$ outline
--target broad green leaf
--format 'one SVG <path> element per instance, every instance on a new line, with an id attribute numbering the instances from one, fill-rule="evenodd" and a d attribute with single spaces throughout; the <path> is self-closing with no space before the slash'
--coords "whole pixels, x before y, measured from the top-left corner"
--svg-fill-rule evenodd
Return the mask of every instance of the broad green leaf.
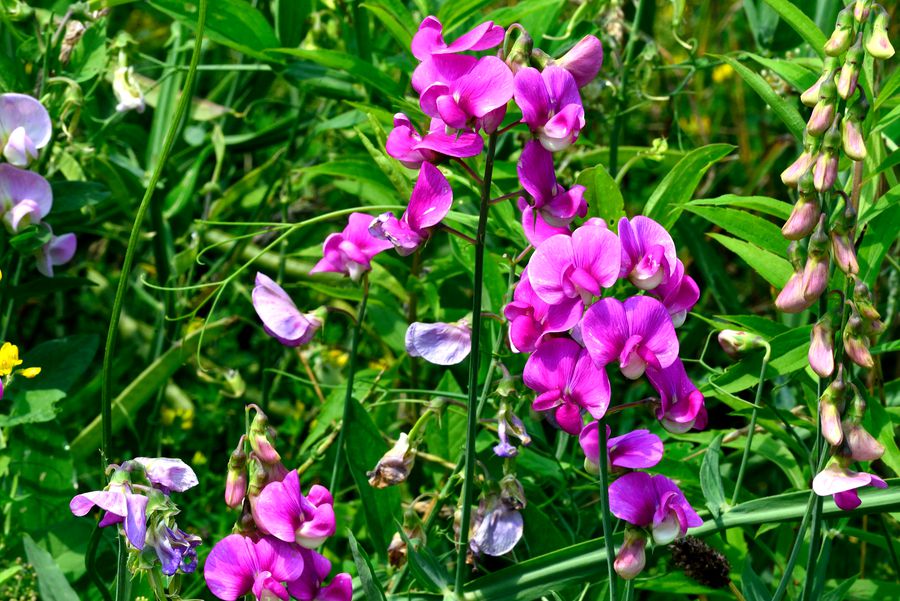
<path id="1" fill-rule="evenodd" d="M 742 591 L 743 595 L 747 601 L 770 601 L 773 597 L 768 591 L 760 578 L 753 569 L 749 556 L 745 561 L 745 565 L 742 574 Z"/>
<path id="2" fill-rule="evenodd" d="M 747 242 L 719 234 L 709 233 L 708 235 L 736 254 L 748 264 L 761 276 L 774 287 L 781 289 L 793 273 L 793 269 L 787 260 Z"/>
<path id="3" fill-rule="evenodd" d="M 708 170 L 717 162 L 732 152 L 735 147 L 728 144 L 711 144 L 694 150 L 682 158 L 657 186 L 645 204 L 642 214 L 655 220 L 667 228 L 671 228 L 679 218 L 683 207 L 692 197 L 697 187 Z"/>
<path id="4" fill-rule="evenodd" d="M 101 183 L 97 182 L 73 181 L 65 181 L 58 180 L 51 182 L 53 195 L 53 214 L 72 211 L 78 211 L 85 207 L 94 207 L 107 201 L 111 196 L 109 189 Z"/>
<path id="5" fill-rule="evenodd" d="M 368 556 L 365 551 L 359 545 L 351 530 L 348 529 L 347 532 L 351 551 L 363 589 L 369 601 L 385 600 L 384 592 L 380 584 L 374 575 L 374 571 Z"/>
<path id="6" fill-rule="evenodd" d="M 320 49 L 315 50 L 284 48 L 277 48 L 271 51 L 272 55 L 285 54 L 304 60 L 310 61 L 327 68 L 336 70 L 347 74 L 381 92 L 395 97 L 400 94 L 400 86 L 397 80 L 385 74 L 382 69 L 349 54 L 337 51 Z"/>
<path id="7" fill-rule="evenodd" d="M 313 9 L 314 0 L 274 0 L 272 11 L 275 22 L 275 27 L 281 46 L 290 47 L 295 47 L 300 45 L 307 33 L 307 24 Z"/>
<path id="8" fill-rule="evenodd" d="M 585 199 L 588 204 L 588 216 L 602 218 L 611 229 L 615 230 L 616 224 L 621 217 L 625 216 L 624 201 L 619 187 L 603 165 L 598 164 L 579 173 L 575 183 L 585 186 Z"/>
<path id="9" fill-rule="evenodd" d="M 791 26 L 811 47 L 819 56 L 824 57 L 824 46 L 827 41 L 826 36 L 806 14 L 788 0 L 763 0 L 779 14 L 781 18 Z"/>
<path id="10" fill-rule="evenodd" d="M 762 196 L 742 196 L 730 194 L 711 199 L 696 199 L 691 201 L 689 205 L 706 206 L 730 206 L 748 209 L 774 216 L 785 220 L 789 218 L 793 206 L 788 203 L 773 198 Z"/>
<path id="11" fill-rule="evenodd" d="M 857 581 L 857 577 L 853 577 L 846 580 L 841 583 L 835 588 L 833 590 L 829 591 L 822 595 L 821 601 L 843 601 L 849 591 Z"/>
<path id="12" fill-rule="evenodd" d="M 860 267 L 859 278 L 870 286 L 873 285 L 879 274 L 883 262 L 890 248 L 897 240 L 897 225 L 900 221 L 900 203 L 895 203 L 870 220 L 867 226 L 858 250 L 858 259 Z"/>
<path id="13" fill-rule="evenodd" d="M 770 340 L 771 350 L 771 357 L 766 370 L 766 378 L 771 379 L 777 376 L 785 376 L 805 368 L 808 364 L 808 350 L 810 338 L 811 326 L 804 326 L 788 330 Z M 711 378 L 710 382 L 729 393 L 736 393 L 751 387 L 758 381 L 762 358 L 762 351 L 757 351 L 746 356 L 719 375 Z M 700 390 L 705 393 L 711 393 L 714 387 L 710 385 L 703 385 Z"/>
<path id="14" fill-rule="evenodd" d="M 799 92 L 803 92 L 814 84 L 818 78 L 819 74 L 806 68 L 797 62 L 785 59 L 774 59 L 766 58 L 747 51 L 744 55 L 752 59 L 758 63 L 774 72 Z"/>
<path id="15" fill-rule="evenodd" d="M 762 0 L 744 0 L 742 4 L 752 31 L 758 47 L 765 48 L 771 44 L 779 19 L 779 15 L 769 7 L 762 4 Z"/>
<path id="16" fill-rule="evenodd" d="M 725 495 L 719 468 L 719 463 L 721 455 L 721 446 L 723 435 L 719 433 L 708 446 L 701 465 L 700 474 L 700 483 L 706 502 L 707 507 L 714 516 L 719 516 L 725 503 Z"/>
<path id="17" fill-rule="evenodd" d="M 37 582 L 41 597 L 45 601 L 78 601 L 79 597 L 64 576 L 62 572 L 48 552 L 38 547 L 32 538 L 26 532 L 23 536 L 23 543 L 29 563 L 33 566 L 37 575 Z"/>
<path id="18" fill-rule="evenodd" d="M 394 38 L 400 48 L 409 49 L 416 26 L 408 9 L 398 0 L 371 0 L 360 5 L 377 17 Z"/>
<path id="19" fill-rule="evenodd" d="M 272 56 L 266 54 L 265 50 L 276 48 L 281 44 L 263 15 L 248 2 L 244 0 L 216 0 L 208 3 L 207 16 L 203 34 L 213 41 L 230 47 L 248 56 L 267 61 L 273 60 Z M 147 0 L 151 5 L 175 19 L 193 29 L 197 25 L 199 5 L 195 2 L 185 2 L 181 0 Z"/>
<path id="20" fill-rule="evenodd" d="M 753 90 L 769 105 L 773 111 L 785 124 L 793 136 L 798 140 L 802 139 L 806 123 L 795 107 L 775 92 L 768 83 L 761 76 L 730 56 L 724 55 L 716 55 L 730 65 Z"/>
<path id="21" fill-rule="evenodd" d="M 408 562 L 415 578 L 424 588 L 433 592 L 447 592 L 452 578 L 448 573 L 446 567 L 441 564 L 427 546 L 423 545 L 417 546 L 412 542 L 398 523 L 398 532 L 407 546 Z"/>
<path id="22" fill-rule="evenodd" d="M 753 244 L 780 257 L 786 257 L 788 241 L 784 238 L 779 227 L 769 221 L 747 212 L 726 208 L 697 206 L 689 204 L 685 206 L 686 210 L 691 211 L 723 229 L 728 233 Z"/>

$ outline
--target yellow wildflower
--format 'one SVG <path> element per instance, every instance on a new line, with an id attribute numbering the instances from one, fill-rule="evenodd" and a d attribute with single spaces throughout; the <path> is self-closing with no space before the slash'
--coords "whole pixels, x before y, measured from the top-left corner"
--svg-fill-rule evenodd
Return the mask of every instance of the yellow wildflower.
<path id="1" fill-rule="evenodd" d="M 28 378 L 33 378 L 41 373 L 41 367 L 30 367 L 24 369 L 19 372 L 23 377 Z"/>
<path id="2" fill-rule="evenodd" d="M 20 365 L 23 361 L 19 358 L 18 351 L 18 347 L 6 341 L 0 348 L 0 376 L 5 376 L 10 374 L 16 366 Z"/>

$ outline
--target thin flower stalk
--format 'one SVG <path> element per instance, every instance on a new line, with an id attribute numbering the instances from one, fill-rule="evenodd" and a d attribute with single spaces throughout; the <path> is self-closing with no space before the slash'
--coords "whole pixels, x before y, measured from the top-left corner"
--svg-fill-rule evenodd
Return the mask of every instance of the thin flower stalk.
<path id="1" fill-rule="evenodd" d="M 606 552 L 606 559 L 609 581 L 610 601 L 617 601 L 617 590 L 618 578 L 614 567 L 615 555 L 609 498 L 608 467 L 607 463 L 608 455 L 605 451 L 607 447 L 606 421 L 603 417 L 598 422 L 599 454 L 599 469 L 600 499 L 602 522 Z"/>
<path id="2" fill-rule="evenodd" d="M 742 485 L 748 461 L 757 420 L 759 405 L 761 401 L 766 369 L 770 357 L 771 347 L 766 343 L 756 390 L 755 398 L 748 429 L 746 441 L 731 501 L 731 505 L 736 505 Z"/>

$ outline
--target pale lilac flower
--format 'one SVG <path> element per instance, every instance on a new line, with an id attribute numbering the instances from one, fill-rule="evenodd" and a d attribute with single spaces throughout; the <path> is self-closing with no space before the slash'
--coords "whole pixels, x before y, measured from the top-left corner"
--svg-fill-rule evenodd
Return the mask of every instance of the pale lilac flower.
<path id="1" fill-rule="evenodd" d="M 406 333 L 405 342 L 407 353 L 412 357 L 421 357 L 430 363 L 438 365 L 454 365 L 460 363 L 469 355 L 471 348 L 471 329 L 467 321 L 462 320 L 454 323 L 433 323 L 413 322 L 408 328 Z"/>
<path id="2" fill-rule="evenodd" d="M 587 213 L 587 204 L 584 198 L 584 186 L 576 185 L 567 190 L 557 183 L 552 156 L 538 141 L 528 140 L 517 164 L 517 172 L 522 186 L 531 197 L 531 202 L 522 196 L 518 200 L 518 206 L 522 213 L 522 222 L 526 237 L 531 244 L 538 246 L 546 239 L 556 234 L 569 234 L 569 225 L 575 217 L 584 217 Z"/>
<path id="3" fill-rule="evenodd" d="M 74 234 L 70 233 L 64 234 L 60 236 L 56 236 L 51 234 L 49 241 L 42 246 L 35 255 L 36 261 L 36 267 L 41 274 L 47 277 L 54 277 L 54 267 L 68 263 L 73 258 L 77 248 L 77 240 Z"/>
<path id="4" fill-rule="evenodd" d="M 544 341 L 526 363 L 523 374 L 524 383 L 538 394 L 531 407 L 537 411 L 552 411 L 556 422 L 567 433 L 575 435 L 580 433 L 583 426 L 581 410 L 586 410 L 594 419 L 599 419 L 605 414 L 610 398 L 610 386 L 606 371 L 594 365 L 587 351 L 576 342 L 568 338 L 555 338 Z"/>
<path id="5" fill-rule="evenodd" d="M 686 275 L 683 263 L 677 259 L 674 273 L 664 278 L 663 282 L 651 291 L 652 295 L 661 301 L 666 308 L 672 320 L 673 326 L 677 328 L 683 325 L 688 312 L 692 309 L 699 299 L 700 293 L 698 285 L 691 276 Z"/>
<path id="6" fill-rule="evenodd" d="M 161 565 L 162 572 L 167 576 L 172 576 L 179 570 L 183 573 L 192 573 L 197 567 L 197 554 L 196 547 L 200 545 L 202 541 L 198 536 L 187 533 L 176 526 L 174 530 L 166 525 L 163 521 L 160 521 L 155 530 L 151 530 L 148 534 L 146 544 L 155 550 Z"/>
<path id="7" fill-rule="evenodd" d="M 380 240 L 372 236 L 369 231 L 369 226 L 372 220 L 372 216 L 362 213 L 353 213 L 349 216 L 348 224 L 342 232 L 330 234 L 326 239 L 323 246 L 323 258 L 311 269 L 310 274 L 329 272 L 340 273 L 348 276 L 354 280 L 358 280 L 362 274 L 371 269 L 371 261 L 374 256 L 393 247 L 392 243 L 386 240 Z"/>
<path id="8" fill-rule="evenodd" d="M 644 533 L 640 529 L 632 528 L 626 528 L 623 543 L 618 552 L 614 564 L 614 569 L 619 576 L 626 580 L 631 580 L 641 573 L 646 564 L 646 559 L 645 550 L 647 541 Z"/>
<path id="9" fill-rule="evenodd" d="M 653 467 L 658 464 L 663 455 L 663 444 L 659 437 L 644 429 L 635 430 L 620 436 L 610 438 L 611 429 L 607 424 L 607 465 L 610 470 L 617 469 L 640 469 Z M 599 473 L 599 422 L 590 422 L 582 431 L 579 436 L 579 443 L 585 455 L 585 469 L 590 473 L 595 474 Z"/>
<path id="10" fill-rule="evenodd" d="M 123 471 L 123 476 L 113 482 L 104 490 L 87 492 L 75 496 L 70 503 L 70 509 L 75 516 L 84 516 L 95 506 L 105 510 L 104 516 L 99 523 L 99 527 L 122 523 L 126 537 L 133 547 L 139 550 L 144 548 L 147 528 L 146 521 L 146 511 L 149 498 L 144 495 L 133 493 L 131 485 Z"/>
<path id="11" fill-rule="evenodd" d="M 264 487 L 255 503 L 254 516 L 258 527 L 263 531 L 283 541 L 296 543 L 307 548 L 315 548 L 335 532 L 336 527 L 332 496 L 326 488 L 320 485 L 313 485 L 305 497 L 301 492 L 297 470 L 292 470 L 279 482 L 270 482 Z"/>
<path id="12" fill-rule="evenodd" d="M 591 82 L 597 75 L 602 65 L 603 59 L 603 49 L 600 40 L 592 35 L 586 35 L 560 58 L 554 61 L 555 65 L 568 71 L 573 77 L 578 87 L 582 88 Z"/>
<path id="13" fill-rule="evenodd" d="M 526 123 L 547 150 L 552 152 L 562 150 L 574 143 L 585 123 L 582 103 L 575 78 L 569 71 L 558 66 L 549 65 L 541 72 L 531 67 L 523 67 L 515 74 L 515 100 L 523 115 L 522 122 Z"/>
<path id="14" fill-rule="evenodd" d="M 688 377 L 681 359 L 676 359 L 669 367 L 659 370 L 651 368 L 647 370 L 647 377 L 660 396 L 660 403 L 656 411 L 656 416 L 662 426 L 667 430 L 674 433 L 683 433 L 693 428 L 702 429 L 706 426 L 707 416 L 704 397 Z"/>
<path id="15" fill-rule="evenodd" d="M 38 150 L 46 146 L 50 140 L 52 132 L 51 122 L 47 111 L 39 101 L 28 95 L 14 93 L 0 94 L 0 148 L 4 157 L 13 165 L 25 167 L 38 156 Z"/>
<path id="16" fill-rule="evenodd" d="M 568 331 L 578 323 L 582 315 L 582 305 L 580 300 L 572 299 L 576 302 L 564 302 L 551 305 L 541 300 L 534 291 L 528 274 L 529 268 L 525 268 L 513 293 L 513 299 L 504 309 L 504 315 L 509 321 L 509 341 L 514 352 L 533 352 L 546 333 Z"/>
<path id="17" fill-rule="evenodd" d="M 631 472 L 615 480 L 609 487 L 609 504 L 611 512 L 617 517 L 635 526 L 648 528 L 652 530 L 654 541 L 661 545 L 667 544 L 687 533 L 688 528 L 700 526 L 703 522 L 685 498 L 682 492 L 673 481 L 662 475 L 651 476 L 643 472 Z"/>
<path id="18" fill-rule="evenodd" d="M 833 459 L 827 467 L 814 478 L 812 485 L 814 492 L 820 496 L 832 495 L 836 505 L 843 510 L 848 511 L 855 509 L 862 503 L 856 489 L 866 486 L 873 486 L 879 488 L 887 488 L 887 483 L 877 475 L 864 472 L 857 472 L 841 465 L 838 461 Z"/>
<path id="19" fill-rule="evenodd" d="M 524 529 L 524 520 L 519 510 L 511 504 L 504 501 L 500 496 L 494 494 L 482 500 L 474 517 L 473 524 L 474 533 L 469 543 L 470 550 L 476 555 L 485 554 L 491 556 L 502 556 L 511 551 L 522 537 Z"/>
<path id="20" fill-rule="evenodd" d="M 369 232 L 373 237 L 390 242 L 402 256 L 407 256 L 423 245 L 430 235 L 430 229 L 440 224 L 449 211 L 453 200 L 452 190 L 441 170 L 426 161 L 422 165 L 407 208 L 399 220 L 391 213 L 385 213 L 372 220 L 369 226 Z"/>
<path id="21" fill-rule="evenodd" d="M 208 588 L 215 596 L 224 601 L 234 601 L 251 592 L 258 601 L 272 601 L 276 598 L 285 601 L 290 599 L 285 583 L 294 581 L 301 577 L 306 567 L 301 548 L 267 535 L 254 542 L 251 538 L 236 534 L 231 534 L 220 541 L 214 546 L 205 562 L 204 575 Z"/>
<path id="22" fill-rule="evenodd" d="M 623 217 L 619 222 L 618 231 L 621 242 L 622 256 L 619 277 L 623 278 L 627 277 L 635 286 L 643 290 L 652 290 L 658 286 L 666 279 L 676 275 L 677 258 L 674 242 L 666 229 L 652 219 L 642 216 L 637 216 L 629 220 Z"/>
<path id="23" fill-rule="evenodd" d="M 3 216 L 5 224 L 11 232 L 16 233 L 22 228 L 30 224 L 39 223 L 51 211 L 53 200 L 51 186 L 43 177 L 36 173 L 14 167 L 8 164 L 0 164 L 0 212 Z"/>
<path id="24" fill-rule="evenodd" d="M 569 307 L 574 304 L 581 308 L 594 297 L 602 295 L 602 289 L 611 287 L 618 279 L 621 252 L 618 238 L 606 228 L 601 220 L 590 220 L 575 230 L 571 236 L 560 234 L 550 237 L 539 246 L 529 262 L 530 283 L 538 297 L 548 304 Z"/>
<path id="25" fill-rule="evenodd" d="M 321 554 L 309 549 L 300 549 L 303 556 L 303 571 L 300 577 L 287 583 L 288 591 L 292 597 L 300 601 L 350 601 L 352 597 L 352 577 L 347 573 L 336 574 L 329 585 L 323 586 L 324 581 L 331 572 L 331 562 Z"/>
<path id="26" fill-rule="evenodd" d="M 146 477 L 154 487 L 167 494 L 171 492 L 183 492 L 195 486 L 199 483 L 197 476 L 190 466 L 179 459 L 162 457 L 157 458 L 137 457 L 130 462 L 126 462 L 125 466 L 132 462 L 140 465 L 145 472 Z"/>
<path id="27" fill-rule="evenodd" d="M 657 300 L 644 296 L 632 296 L 623 303 L 612 297 L 603 298 L 590 307 L 584 316 L 581 333 L 586 347 L 595 363 L 602 368 L 610 363 L 617 362 L 623 375 L 631 380 L 639 378 L 648 366 L 654 369 L 662 369 L 670 366 L 678 358 L 679 344 L 671 319 L 665 307 Z"/>
<path id="28" fill-rule="evenodd" d="M 394 128 L 387 137 L 386 148 L 387 154 L 398 160 L 407 168 L 418 169 L 423 162 L 435 163 L 446 157 L 469 157 L 479 155 L 483 148 L 483 139 L 475 132 L 462 132 L 449 129 L 440 118 L 431 119 L 429 130 L 424 136 L 419 134 L 408 117 L 402 113 L 396 113 L 394 117 Z"/>
<path id="29" fill-rule="evenodd" d="M 286 346 L 295 347 L 309 342 L 322 325 L 322 321 L 315 314 L 309 313 L 305 314 L 301 313 L 287 293 L 274 281 L 263 273 L 258 272 L 255 279 L 255 285 L 252 292 L 252 304 L 263 324 L 265 332 Z"/>

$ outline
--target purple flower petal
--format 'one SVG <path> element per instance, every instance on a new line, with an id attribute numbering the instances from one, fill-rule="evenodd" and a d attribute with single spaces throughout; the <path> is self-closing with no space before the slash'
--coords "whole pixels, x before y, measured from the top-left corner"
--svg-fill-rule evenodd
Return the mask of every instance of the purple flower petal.
<path id="1" fill-rule="evenodd" d="M 513 76 L 508 66 L 501 59 L 491 56 L 487 56 L 478 60 L 473 68 L 451 86 L 453 98 L 457 98 L 461 110 L 472 117 L 483 117 L 492 111 L 507 104 L 513 95 Z"/>
<path id="2" fill-rule="evenodd" d="M 257 314 L 263 322 L 265 331 L 286 346 L 298 346 L 309 342 L 321 326 L 321 321 L 310 315 L 305 315 L 300 312 L 292 300 L 280 286 L 265 274 L 258 272 L 255 281 L 255 286 L 252 292 L 252 303 Z"/>
<path id="3" fill-rule="evenodd" d="M 43 148 L 49 142 L 52 132 L 52 125 L 47 111 L 39 101 L 27 95 L 12 93 L 0 94 L 0 145 L 8 161 L 19 166 L 26 166 L 36 155 L 36 150 Z"/>
<path id="4" fill-rule="evenodd" d="M 593 80 L 599 71 L 603 60 L 603 50 L 600 40 L 592 35 L 588 35 L 583 38 L 571 49 L 564 55 L 556 61 L 556 65 L 567 70 L 571 73 L 578 87 L 582 88 Z"/>
<path id="5" fill-rule="evenodd" d="M 403 218 L 413 230 L 418 231 L 433 227 L 441 222 L 448 212 L 452 204 L 453 199 L 452 190 L 444 175 L 434 166 L 429 163 L 423 163 L 420 170 L 419 176 L 412 192 L 411 199 Z"/>
<path id="6" fill-rule="evenodd" d="M 264 536 L 253 545 L 261 570 L 269 572 L 276 581 L 281 582 L 291 581 L 300 577 L 304 570 L 304 558 L 300 550 L 295 545 L 270 537 Z"/>
<path id="7" fill-rule="evenodd" d="M 652 524 L 657 505 L 657 498 L 656 489 L 650 475 L 642 472 L 632 472 L 622 476 L 614 481 L 609 487 L 609 499 L 610 511 L 617 517 L 638 527 L 646 527 Z"/>
<path id="8" fill-rule="evenodd" d="M 663 444 L 659 437 L 644 429 L 638 429 L 608 440 L 608 444 L 610 463 L 614 467 L 634 469 L 643 469 L 652 467 L 658 464 L 663 455 Z"/>
<path id="9" fill-rule="evenodd" d="M 0 212 L 14 210 L 16 206 L 27 202 L 33 216 L 31 222 L 36 223 L 45 217 L 51 210 L 53 201 L 51 186 L 43 177 L 36 173 L 14 167 L 8 164 L 0 164 Z"/>
<path id="10" fill-rule="evenodd" d="M 533 130 L 545 124 L 551 113 L 551 100 L 541 74 L 537 69 L 530 67 L 523 67 L 516 73 L 514 81 L 514 93 L 515 101 L 523 115 L 522 121 L 529 125 Z"/>
<path id="11" fill-rule="evenodd" d="M 296 470 L 292 470 L 281 482 L 269 482 L 260 493 L 255 504 L 254 513 L 257 517 L 257 525 L 265 532 L 283 541 L 293 543 L 296 539 L 296 532 L 303 525 L 305 518 L 301 505 L 299 479 Z"/>
<path id="12" fill-rule="evenodd" d="M 630 335 L 630 329 L 624 305 L 615 298 L 604 298 L 592 305 L 585 314 L 582 324 L 582 334 L 585 345 L 595 363 L 599 366 L 604 366 L 617 360 L 620 352 Z"/>
<path id="13" fill-rule="evenodd" d="M 413 322 L 408 328 L 406 334 L 406 349 L 410 356 L 423 358 L 428 362 L 438 365 L 454 365 L 459 363 L 467 357 L 471 349 L 471 330 L 466 322 L 448 323 L 431 323 Z"/>
<path id="14" fill-rule="evenodd" d="M 137 494 L 130 494 L 126 492 L 125 497 L 127 511 L 124 522 L 124 530 L 127 538 L 136 549 L 141 550 L 144 548 L 146 535 L 146 509 L 149 499 L 145 496 Z"/>
<path id="15" fill-rule="evenodd" d="M 74 234 L 68 233 L 60 236 L 51 236 L 50 240 L 36 253 L 36 265 L 39 272 L 46 277 L 53 277 L 54 273 L 54 267 L 67 263 L 72 259 L 77 248 L 77 240 Z"/>
<path id="16" fill-rule="evenodd" d="M 70 502 L 70 509 L 74 515 L 79 517 L 85 515 L 95 506 L 118 516 L 124 516 L 128 512 L 124 491 L 93 491 L 76 495 Z"/>
<path id="17" fill-rule="evenodd" d="M 163 487 L 166 491 L 183 492 L 195 486 L 199 483 L 196 475 L 192 468 L 179 459 L 162 457 L 158 458 L 137 457 L 133 461 L 141 465 L 145 469 L 147 478 L 152 484 Z"/>
<path id="18" fill-rule="evenodd" d="M 231 534 L 218 542 L 209 553 L 204 565 L 204 577 L 208 587 L 215 596 L 224 601 L 235 601 L 251 590 L 256 576 L 260 569 L 254 544 L 251 539 L 238 534 Z"/>
<path id="19" fill-rule="evenodd" d="M 638 335 L 642 337 L 642 345 L 654 356 L 660 367 L 664 368 L 669 366 L 678 358 L 679 346 L 677 336 L 668 313 L 664 306 L 658 301 L 649 297 L 635 296 L 626 300 L 624 305 L 632 335 Z"/>

